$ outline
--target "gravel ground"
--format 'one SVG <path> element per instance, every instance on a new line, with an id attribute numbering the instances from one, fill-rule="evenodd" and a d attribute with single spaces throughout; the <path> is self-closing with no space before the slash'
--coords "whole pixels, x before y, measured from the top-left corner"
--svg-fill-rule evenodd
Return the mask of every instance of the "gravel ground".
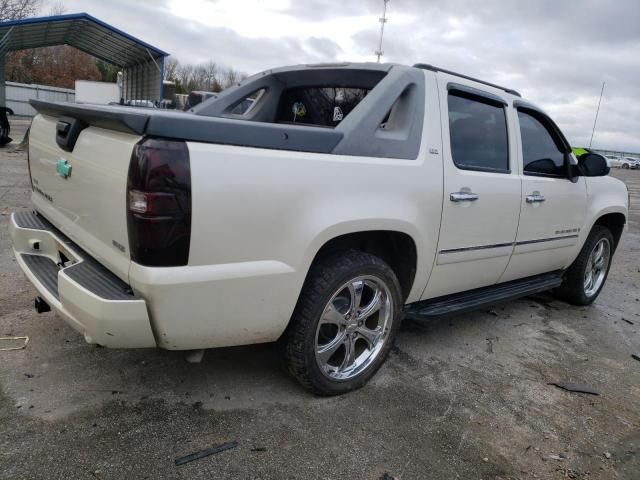
<path id="1" fill-rule="evenodd" d="M 109 350 L 88 345 L 54 313 L 36 315 L 31 304 L 36 293 L 13 260 L 7 226 L 9 212 L 29 208 L 29 184 L 25 153 L 11 146 L 0 151 L 0 335 L 30 335 L 31 341 L 25 350 L 0 353 L 0 478 L 93 479 L 149 478 L 332 479 L 379 479 L 386 473 L 398 479 L 565 479 L 640 479 L 640 363 L 630 356 L 640 351 L 640 171 L 613 171 L 632 191 L 632 217 L 602 294 L 591 308 L 576 308 L 542 295 L 426 324 L 405 322 L 390 358 L 370 384 L 359 391 L 337 398 L 315 398 L 282 373 L 272 344 L 208 351 L 201 365 L 187 365 L 181 353 L 155 350 Z M 173 462 L 178 457 L 229 441 L 238 441 L 238 447 L 179 467 Z M 600 396 L 570 393 L 548 384 L 563 381 L 588 384 L 600 391 Z"/>

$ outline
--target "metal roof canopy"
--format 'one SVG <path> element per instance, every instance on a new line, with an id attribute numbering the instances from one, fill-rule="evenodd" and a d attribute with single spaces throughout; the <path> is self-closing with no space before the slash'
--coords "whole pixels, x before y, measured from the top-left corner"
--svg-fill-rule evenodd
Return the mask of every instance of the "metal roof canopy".
<path id="1" fill-rule="evenodd" d="M 108 24 L 86 13 L 70 14 L 0 22 L 0 106 L 4 106 L 4 59 L 6 52 L 59 45 L 68 45 L 109 63 L 117 66 L 123 70 L 123 98 L 128 99 L 161 99 L 164 62 L 167 53 Z"/>
<path id="2" fill-rule="evenodd" d="M 86 13 L 73 14 L 25 19 L 12 21 L 0 22 L 0 52 L 5 53 L 11 51 L 65 44 L 72 46 L 107 62 L 122 68 L 142 63 L 152 59 L 157 60 L 169 54 L 112 26 Z"/>

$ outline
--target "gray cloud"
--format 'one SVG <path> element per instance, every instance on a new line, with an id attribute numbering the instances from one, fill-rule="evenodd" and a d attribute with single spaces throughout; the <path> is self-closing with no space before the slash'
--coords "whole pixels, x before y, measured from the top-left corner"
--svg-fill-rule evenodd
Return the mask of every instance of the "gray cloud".
<path id="1" fill-rule="evenodd" d="M 541 105 L 554 117 L 574 145 L 588 144 L 602 80 L 607 82 L 593 147 L 640 151 L 640 25 L 640 3 L 636 0 L 619 0 L 614 3 L 603 0 L 538 0 L 534 1 L 474 0 L 453 0 L 434 2 L 423 0 L 391 0 L 384 44 L 385 61 L 410 64 L 420 62 L 431 63 L 509 86 L 522 92 L 525 97 Z M 204 25 L 198 22 L 198 11 L 192 12 L 193 21 L 174 18 L 164 2 L 114 0 L 107 2 L 89 2 L 82 0 L 64 0 L 68 11 L 85 10 L 173 54 L 182 61 L 195 62 L 212 59 L 220 64 L 251 73 L 271 67 L 289 64 L 332 61 L 353 52 L 358 60 L 372 60 L 378 37 L 378 24 L 365 25 L 355 21 L 351 37 L 353 45 L 339 44 L 329 29 L 326 34 L 290 35 L 285 28 L 277 38 L 247 38 L 228 28 Z M 360 18 L 364 15 L 379 16 L 382 6 L 380 0 L 345 1 L 331 0 L 294 0 L 281 12 L 289 22 L 305 22 L 316 25 L 338 17 Z"/>
<path id="2" fill-rule="evenodd" d="M 541 0 L 531 2 L 452 0 L 445 2 L 426 2 L 418 0 L 392 0 L 393 7 L 385 35 L 385 60 L 403 63 L 427 62 L 506 85 L 521 91 L 524 96 L 546 108 L 560 125 L 574 145 L 588 145 L 602 81 L 607 81 L 593 146 L 597 148 L 616 148 L 640 151 L 640 41 L 640 3 L 634 0 L 611 2 L 596 0 L 573 1 Z M 373 27 L 352 36 L 364 55 L 371 50 L 379 32 Z M 409 24 L 394 26 L 393 12 L 414 16 Z M 374 5 L 380 2 L 368 1 Z"/>

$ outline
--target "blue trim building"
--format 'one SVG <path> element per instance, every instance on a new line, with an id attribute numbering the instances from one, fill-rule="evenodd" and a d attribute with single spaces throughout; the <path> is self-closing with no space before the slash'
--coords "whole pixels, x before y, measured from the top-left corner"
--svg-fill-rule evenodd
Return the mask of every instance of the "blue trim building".
<path id="1" fill-rule="evenodd" d="M 78 13 L 0 22 L 0 107 L 5 106 L 5 57 L 7 52 L 57 45 L 69 45 L 118 67 L 122 72 L 122 99 L 127 100 L 149 100 L 156 101 L 162 99 L 164 61 L 168 53 L 143 41 L 86 13 Z"/>

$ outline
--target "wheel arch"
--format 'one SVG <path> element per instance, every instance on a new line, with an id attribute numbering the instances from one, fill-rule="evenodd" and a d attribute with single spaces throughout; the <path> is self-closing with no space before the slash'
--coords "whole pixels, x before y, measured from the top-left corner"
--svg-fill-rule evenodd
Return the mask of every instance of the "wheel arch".
<path id="1" fill-rule="evenodd" d="M 407 300 L 415 286 L 418 269 L 418 244 L 412 235 L 404 231 L 383 229 L 375 230 L 361 230 L 338 234 L 325 239 L 315 252 L 307 270 L 307 275 L 312 265 L 319 260 L 328 256 L 342 251 L 357 250 L 377 256 L 386 262 L 394 272 L 399 281 L 403 296 L 403 301 Z"/>
<path id="2" fill-rule="evenodd" d="M 620 212 L 611 212 L 600 215 L 596 220 L 592 226 L 591 229 L 596 225 L 604 226 L 611 231 L 614 241 L 613 248 L 615 252 L 621 238 L 626 222 L 626 216 Z"/>

